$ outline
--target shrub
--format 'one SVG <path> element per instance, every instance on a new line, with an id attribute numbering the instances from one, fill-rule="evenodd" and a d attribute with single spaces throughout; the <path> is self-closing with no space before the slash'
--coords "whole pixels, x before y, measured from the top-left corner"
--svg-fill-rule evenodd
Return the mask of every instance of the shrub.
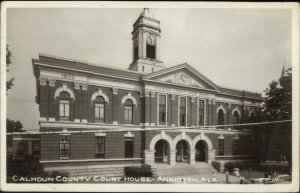
<path id="1" fill-rule="evenodd" d="M 137 178 L 142 177 L 152 177 L 152 175 L 151 168 L 149 167 L 140 167 L 142 168 L 136 167 L 126 167 L 124 170 L 125 176 L 128 177 L 133 177 Z"/>

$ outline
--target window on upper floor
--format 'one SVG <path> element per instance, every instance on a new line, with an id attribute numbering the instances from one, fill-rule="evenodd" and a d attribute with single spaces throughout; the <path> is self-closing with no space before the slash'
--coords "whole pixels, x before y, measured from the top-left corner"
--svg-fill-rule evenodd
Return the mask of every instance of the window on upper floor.
<path id="1" fill-rule="evenodd" d="M 221 109 L 219 109 L 218 114 L 218 125 L 224 125 L 224 111 Z"/>
<path id="2" fill-rule="evenodd" d="M 167 112 L 166 107 L 166 95 L 159 95 L 159 123 L 162 124 L 166 124 L 166 116 Z"/>
<path id="3" fill-rule="evenodd" d="M 200 98 L 199 102 L 198 117 L 199 115 L 198 120 L 198 124 L 199 126 L 203 126 L 204 124 L 204 120 L 205 116 L 204 115 L 205 111 L 204 110 L 205 100 L 201 99 Z"/>
<path id="4" fill-rule="evenodd" d="M 240 121 L 239 117 L 239 113 L 236 111 L 234 111 L 233 116 L 233 124 L 238 124 Z"/>
<path id="5" fill-rule="evenodd" d="M 69 120 L 70 114 L 70 94 L 68 92 L 64 91 L 62 91 L 59 96 L 59 110 L 60 120 Z"/>
<path id="6" fill-rule="evenodd" d="M 124 114 L 125 118 L 124 116 L 125 123 L 130 124 L 134 123 L 133 122 L 133 101 L 131 99 L 127 99 L 125 102 L 124 109 Z"/>
<path id="7" fill-rule="evenodd" d="M 95 100 L 95 121 L 98 122 L 105 122 L 105 99 L 101 96 L 97 96 Z"/>
<path id="8" fill-rule="evenodd" d="M 182 97 L 181 99 L 180 97 L 180 110 L 179 108 L 180 113 L 178 114 L 180 114 L 179 119 L 180 117 L 180 126 L 186 126 L 187 120 L 187 118 L 186 111 L 187 113 L 186 108 L 186 98 Z"/>
<path id="9" fill-rule="evenodd" d="M 137 59 L 138 59 L 138 48 L 137 44 L 134 48 L 134 58 Z"/>

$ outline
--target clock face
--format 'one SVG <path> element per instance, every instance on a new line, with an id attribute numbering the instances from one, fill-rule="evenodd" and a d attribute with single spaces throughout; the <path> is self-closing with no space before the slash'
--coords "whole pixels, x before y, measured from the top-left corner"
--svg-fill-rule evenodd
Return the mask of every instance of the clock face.
<path id="1" fill-rule="evenodd" d="M 148 35 L 147 40 L 147 44 L 155 46 L 156 42 L 156 40 L 155 36 L 151 34 L 152 35 Z"/>

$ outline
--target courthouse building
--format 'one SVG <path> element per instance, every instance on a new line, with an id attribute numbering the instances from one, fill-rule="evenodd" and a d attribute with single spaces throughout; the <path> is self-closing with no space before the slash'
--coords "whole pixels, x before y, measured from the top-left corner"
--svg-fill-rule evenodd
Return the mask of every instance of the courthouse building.
<path id="1" fill-rule="evenodd" d="M 36 101 L 39 105 L 40 117 L 40 132 L 49 132 L 40 136 L 40 161 L 47 170 L 58 170 L 96 168 L 122 168 L 130 166 L 141 166 L 145 164 L 153 166 L 163 162 L 171 167 L 180 162 L 189 165 L 193 165 L 198 162 L 205 162 L 209 164 L 217 160 L 239 159 L 243 157 L 254 156 L 256 152 L 251 128 L 239 127 L 220 127 L 216 125 L 228 125 L 232 124 L 254 122 L 256 117 L 255 110 L 262 102 L 261 94 L 247 91 L 226 88 L 216 84 L 203 75 L 191 65 L 186 63 L 168 67 L 160 59 L 160 44 L 161 32 L 160 23 L 153 15 L 149 9 L 144 9 L 133 25 L 132 36 L 132 62 L 127 69 L 120 69 L 109 66 L 104 66 L 42 54 L 36 59 L 32 59 L 37 91 Z M 49 133 L 53 131 L 62 133 L 54 134 Z"/>

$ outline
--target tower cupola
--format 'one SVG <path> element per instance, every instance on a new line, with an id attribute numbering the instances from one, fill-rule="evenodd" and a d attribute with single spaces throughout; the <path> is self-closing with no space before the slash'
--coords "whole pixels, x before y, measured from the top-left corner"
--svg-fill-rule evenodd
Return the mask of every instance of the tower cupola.
<path id="1" fill-rule="evenodd" d="M 160 26 L 160 21 L 156 20 L 153 13 L 148 8 L 144 8 L 143 12 L 141 13 L 139 17 L 133 25 L 132 37 L 133 47 L 133 62 L 130 64 L 129 69 L 141 72 L 149 73 L 157 71 L 165 68 L 162 61 L 160 61 L 160 35 L 161 31 Z"/>

